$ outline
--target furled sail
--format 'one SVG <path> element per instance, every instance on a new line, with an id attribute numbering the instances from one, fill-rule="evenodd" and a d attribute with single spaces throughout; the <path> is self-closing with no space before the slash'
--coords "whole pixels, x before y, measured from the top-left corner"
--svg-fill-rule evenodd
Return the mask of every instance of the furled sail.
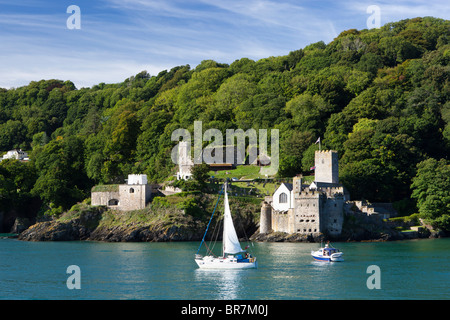
<path id="1" fill-rule="evenodd" d="M 233 254 L 245 251 L 241 247 L 234 226 L 229 205 L 227 193 L 225 187 L 224 206 L 225 207 L 224 214 L 224 229 L 223 236 L 224 250 L 223 248 L 224 253 Z"/>

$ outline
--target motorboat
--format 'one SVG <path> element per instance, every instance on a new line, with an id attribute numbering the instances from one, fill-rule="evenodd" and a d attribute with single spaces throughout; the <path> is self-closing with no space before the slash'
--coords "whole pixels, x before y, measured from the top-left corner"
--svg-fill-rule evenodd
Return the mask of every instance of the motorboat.
<path id="1" fill-rule="evenodd" d="M 344 261 L 343 254 L 343 252 L 339 251 L 339 249 L 332 247 L 328 242 L 325 246 L 315 251 L 316 250 L 311 250 L 311 254 L 315 260 L 319 261 L 323 261 L 334 262 Z"/>

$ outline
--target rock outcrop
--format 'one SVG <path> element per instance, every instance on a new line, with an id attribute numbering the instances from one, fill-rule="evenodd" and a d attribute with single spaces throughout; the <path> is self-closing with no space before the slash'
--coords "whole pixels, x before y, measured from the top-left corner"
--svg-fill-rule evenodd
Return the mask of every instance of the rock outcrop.
<path id="1" fill-rule="evenodd" d="M 199 240 L 202 238 L 205 226 L 200 222 L 196 221 L 189 216 L 183 214 L 181 209 L 174 219 L 160 219 L 149 211 L 135 213 L 135 217 L 141 217 L 145 216 L 146 218 L 130 220 L 134 213 L 127 213 L 109 211 L 104 207 L 94 207 L 86 206 L 75 212 L 71 210 L 58 219 L 50 221 L 38 222 L 20 234 L 18 238 L 25 241 L 68 241 L 87 240 L 111 242 L 174 241 L 182 241 Z"/>
<path id="2" fill-rule="evenodd" d="M 94 208 L 81 211 L 76 217 L 70 218 L 70 215 L 65 217 L 63 215 L 63 219 L 40 222 L 33 225 L 24 231 L 18 236 L 19 240 L 32 241 L 65 241 L 88 240 L 92 231 L 97 227 L 102 216 L 102 213 L 106 210 L 102 207 Z"/>

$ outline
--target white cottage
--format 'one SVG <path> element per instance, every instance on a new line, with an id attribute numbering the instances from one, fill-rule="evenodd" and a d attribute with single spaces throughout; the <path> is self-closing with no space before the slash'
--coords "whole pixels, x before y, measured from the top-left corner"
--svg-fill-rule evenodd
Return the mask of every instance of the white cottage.
<path id="1" fill-rule="evenodd" d="M 15 149 L 7 152 L 0 161 L 2 160 L 9 159 L 15 159 L 23 161 L 29 161 L 28 154 L 20 149 Z"/>

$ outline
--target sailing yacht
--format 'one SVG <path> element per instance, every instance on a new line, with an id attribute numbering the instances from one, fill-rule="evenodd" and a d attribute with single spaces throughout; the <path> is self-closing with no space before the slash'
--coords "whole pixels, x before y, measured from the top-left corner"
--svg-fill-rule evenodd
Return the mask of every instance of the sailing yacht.
<path id="1" fill-rule="evenodd" d="M 206 229 L 205 234 L 195 257 L 195 261 L 200 268 L 205 269 L 241 269 L 256 268 L 257 264 L 256 257 L 254 257 L 241 247 L 233 222 L 229 205 L 227 191 L 227 183 L 225 183 L 224 198 L 224 216 L 223 241 L 222 256 L 216 256 L 213 254 L 203 256 L 198 253 L 203 242 L 208 228 Z M 210 221 L 211 223 L 212 215 Z"/>

